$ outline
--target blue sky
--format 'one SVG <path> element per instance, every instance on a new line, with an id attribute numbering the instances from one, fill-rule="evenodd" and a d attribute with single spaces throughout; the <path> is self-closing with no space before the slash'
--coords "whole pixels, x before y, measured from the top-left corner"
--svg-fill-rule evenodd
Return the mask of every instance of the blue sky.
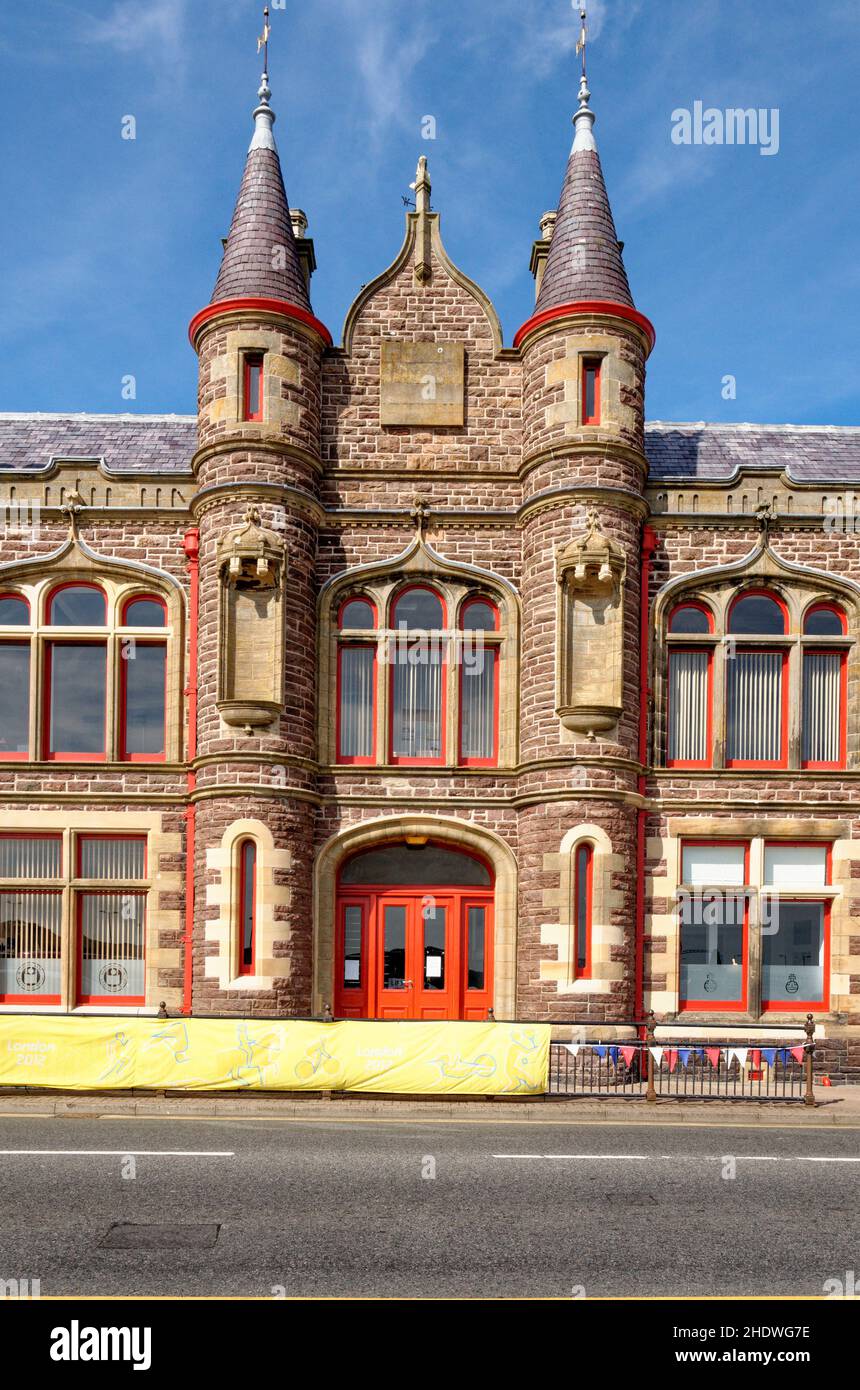
<path id="1" fill-rule="evenodd" d="M 648 419 L 860 424 L 857 346 L 858 305 L 856 75 L 860 12 L 856 0 L 591 0 L 590 80 L 599 147 L 635 301 L 658 329 L 648 382 Z M 0 410 L 194 412 L 197 364 L 185 337 L 189 317 L 209 300 L 243 165 L 259 73 L 254 41 L 262 20 L 258 0 L 42 0 L 39 5 L 4 5 L 0 28 L 0 159 L 5 174 L 0 215 Z M 492 296 L 508 343 L 534 304 L 528 257 L 542 211 L 556 204 L 570 142 L 577 78 L 573 49 L 579 20 L 566 0 L 288 0 L 272 13 L 272 104 L 289 198 L 308 213 L 319 265 L 312 287 L 314 308 L 338 341 L 345 313 L 358 288 L 392 261 L 402 240 L 403 205 L 419 154 L 426 153 L 450 256 Z M 779 152 L 765 157 L 756 147 L 673 145 L 671 112 L 698 101 L 713 107 L 779 108 Z M 136 117 L 137 140 L 120 139 L 125 115 Z M 422 117 L 436 118 L 436 140 L 421 139 Z M 136 377 L 136 400 L 122 400 L 122 378 Z M 726 375 L 736 377 L 736 399 L 722 398 Z"/>

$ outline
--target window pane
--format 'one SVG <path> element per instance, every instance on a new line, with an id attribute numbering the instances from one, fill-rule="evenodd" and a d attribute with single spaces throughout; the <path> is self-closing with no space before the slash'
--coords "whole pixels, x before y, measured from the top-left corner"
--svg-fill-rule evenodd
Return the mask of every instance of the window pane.
<path id="1" fill-rule="evenodd" d="M 49 748 L 50 753 L 105 753 L 106 646 L 100 644 L 55 644 L 50 644 L 50 693 Z"/>
<path id="2" fill-rule="evenodd" d="M 582 972 L 587 968 L 590 924 L 590 886 L 591 850 L 589 846 L 584 845 L 577 848 L 575 866 L 575 963 L 577 972 Z"/>
<path id="3" fill-rule="evenodd" d="M 467 759 L 492 759 L 495 755 L 496 664 L 498 653 L 493 649 L 484 647 L 476 651 L 464 649 L 461 676 L 461 756 Z"/>
<path id="4" fill-rule="evenodd" d="M 844 634 L 843 622 L 839 614 L 830 608 L 815 608 L 807 614 L 804 624 L 804 634 L 818 636 L 840 636 Z"/>
<path id="5" fill-rule="evenodd" d="M 129 627 L 161 628 L 165 626 L 165 612 L 163 604 L 155 599 L 141 598 L 130 601 L 125 608 L 124 619 L 124 626 Z"/>
<path id="6" fill-rule="evenodd" d="M 584 415 L 587 422 L 595 419 L 596 407 L 596 387 L 598 371 L 596 366 L 587 364 L 584 369 Z"/>
<path id="7" fill-rule="evenodd" d="M 79 841 L 80 877 L 107 880 L 139 879 L 145 876 L 146 839 L 111 838 L 99 836 L 82 836 Z"/>
<path id="8" fill-rule="evenodd" d="M 764 883 L 770 887 L 783 888 L 814 888 L 826 885 L 827 845 L 798 846 L 769 844 L 765 846 L 764 859 Z"/>
<path id="9" fill-rule="evenodd" d="M 130 893 L 85 893 L 81 899 L 81 971 L 80 992 L 81 998 L 142 998 L 144 994 L 144 933 L 145 895 Z"/>
<path id="10" fill-rule="evenodd" d="M 24 891 L 5 891 L 0 894 L 0 996 L 50 997 L 59 996 L 61 988 L 61 935 L 62 899 L 59 893 Z"/>
<path id="11" fill-rule="evenodd" d="M 707 634 L 711 629 L 707 614 L 699 608 L 691 605 L 686 605 L 676 609 L 671 616 L 669 626 L 670 634 Z"/>
<path id="12" fill-rule="evenodd" d="M 743 895 L 693 895 L 684 905 L 681 928 L 681 969 L 680 994 L 683 1001 L 741 1002 L 743 996 L 743 927 L 744 905 Z"/>
<path id="13" fill-rule="evenodd" d="M 709 651 L 671 651 L 669 657 L 668 739 L 667 750 L 669 760 L 706 761 L 711 754 L 708 745 Z"/>
<path id="14" fill-rule="evenodd" d="M 340 630 L 366 630 L 375 628 L 375 622 L 374 609 L 371 603 L 363 599 L 354 599 L 346 602 L 342 609 L 340 619 Z"/>
<path id="15" fill-rule="evenodd" d="M 467 909 L 467 931 L 468 935 L 467 948 L 467 989 L 485 989 L 486 911 L 484 907 L 474 906 Z"/>
<path id="16" fill-rule="evenodd" d="M 349 905 L 344 908 L 344 960 L 343 987 L 349 989 L 360 989 L 362 984 L 361 976 L 363 909 L 358 905 Z"/>
<path id="17" fill-rule="evenodd" d="M 684 884 L 695 886 L 743 885 L 745 880 L 745 847 L 741 845 L 707 845 L 694 843 L 684 843 L 683 852 L 682 879 Z"/>
<path id="18" fill-rule="evenodd" d="M 823 1002 L 824 905 L 820 903 L 774 903 L 776 922 L 762 928 L 762 1002 L 784 1003 L 789 1010 L 793 1003 Z"/>
<path id="19" fill-rule="evenodd" d="M 478 858 L 436 845 L 416 846 L 396 844 L 366 851 L 350 859 L 342 872 L 341 879 L 343 884 L 393 886 L 491 886 L 492 880 L 487 868 Z"/>
<path id="20" fill-rule="evenodd" d="M 726 659 L 727 687 L 727 738 L 726 753 L 729 760 L 757 762 L 779 761 L 782 753 L 782 681 L 783 653 L 766 651 L 737 651 L 732 659 Z"/>
<path id="21" fill-rule="evenodd" d="M 29 748 L 30 643 L 0 643 L 0 689 L 3 693 L 2 714 L 0 721 L 0 756 L 5 753 L 27 753 Z"/>
<path id="22" fill-rule="evenodd" d="M 126 755 L 162 755 L 165 751 L 166 646 L 137 642 L 124 658 L 125 698 L 124 725 L 124 750 Z"/>
<path id="23" fill-rule="evenodd" d="M 805 652 L 803 660 L 802 749 L 802 760 L 812 762 L 829 762 L 838 763 L 841 759 L 841 733 L 842 655 L 837 652 Z"/>
<path id="24" fill-rule="evenodd" d="M 731 611 L 729 625 L 729 633 L 741 635 L 782 635 L 785 630 L 785 622 L 782 610 L 774 599 L 766 595 L 751 595 L 740 598 L 734 605 Z"/>
<path id="25" fill-rule="evenodd" d="M 242 915 L 241 960 L 242 967 L 250 967 L 253 963 L 254 940 L 256 909 L 256 845 L 251 841 L 245 841 L 241 847 L 241 911 Z"/>
<path id="26" fill-rule="evenodd" d="M 383 989 L 403 989 L 405 985 L 405 951 L 406 907 L 389 905 L 384 908 L 384 968 Z"/>
<path id="27" fill-rule="evenodd" d="M 71 586 L 55 592 L 50 603 L 49 622 L 53 625 L 80 626 L 104 626 L 106 622 L 106 597 L 100 590 L 81 586 Z"/>
<path id="28" fill-rule="evenodd" d="M 369 758 L 373 756 L 374 736 L 374 706 L 375 648 L 370 646 L 343 646 L 340 651 L 339 734 L 339 757 L 344 758 Z"/>
<path id="29" fill-rule="evenodd" d="M 29 625 L 29 605 L 24 599 L 14 596 L 0 597 L 0 626 L 6 625 L 10 626 Z"/>
<path id="30" fill-rule="evenodd" d="M 441 710 L 442 654 L 438 647 L 419 642 L 408 646 L 397 645 L 393 667 L 392 752 L 395 757 L 435 759 L 441 757 L 442 737 Z"/>
<path id="31" fill-rule="evenodd" d="M 436 594 L 427 589 L 415 588 L 409 590 L 398 599 L 395 605 L 392 623 L 393 628 L 404 625 L 409 629 L 418 629 L 437 630 L 442 628 L 444 624 L 442 603 Z"/>
<path id="32" fill-rule="evenodd" d="M 0 878 L 35 879 L 59 877 L 61 870 L 62 843 L 59 837 L 53 838 L 8 836 L 0 838 Z"/>
<path id="33" fill-rule="evenodd" d="M 482 601 L 474 601 L 469 603 L 463 608 L 462 621 L 463 629 L 469 631 L 496 631 L 496 611 L 493 606 Z"/>
<path id="34" fill-rule="evenodd" d="M 423 967 L 424 977 L 423 986 L 425 990 L 443 990 L 445 985 L 446 915 L 446 908 L 437 906 L 428 907 L 423 910 L 423 927 L 424 935 L 423 954 L 424 962 Z"/>

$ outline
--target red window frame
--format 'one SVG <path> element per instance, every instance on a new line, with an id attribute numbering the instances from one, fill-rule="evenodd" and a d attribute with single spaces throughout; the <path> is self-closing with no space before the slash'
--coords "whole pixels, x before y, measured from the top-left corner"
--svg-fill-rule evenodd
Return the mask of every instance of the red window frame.
<path id="1" fill-rule="evenodd" d="M 248 421 L 262 421 L 264 410 L 264 353 L 248 353 L 244 355 L 243 370 L 243 420 Z M 252 409 L 253 397 L 253 384 L 256 379 L 256 410 Z"/>
<path id="2" fill-rule="evenodd" d="M 713 763 L 713 697 L 714 655 L 713 648 L 702 644 L 677 643 L 668 647 L 667 662 L 666 707 L 667 711 L 666 729 L 667 747 L 666 766 L 681 768 L 711 767 Z M 668 753 L 668 735 L 670 724 L 671 684 L 671 663 L 675 655 L 687 653 L 693 651 L 705 651 L 707 656 L 707 701 L 706 756 L 702 759 L 682 759 L 670 757 Z"/>
<path id="3" fill-rule="evenodd" d="M 148 838 L 145 834 L 127 833 L 95 832 L 79 832 L 75 838 L 75 852 L 74 856 L 75 880 L 85 883 L 106 882 L 110 880 L 99 880 L 83 876 L 82 869 L 83 847 L 85 841 L 120 841 L 142 843 L 144 847 L 143 873 L 141 879 L 131 879 L 111 880 L 127 885 L 131 884 L 135 885 L 145 883 L 148 879 L 148 867 L 149 847 Z M 136 887 L 131 891 L 138 891 Z"/>
<path id="4" fill-rule="evenodd" d="M 135 639 L 135 647 L 160 647 L 165 651 L 164 670 L 164 688 L 163 749 L 161 753 L 130 753 L 127 748 L 128 661 L 120 651 L 119 696 L 119 746 L 118 751 L 120 761 L 139 763 L 162 763 L 166 761 L 167 755 L 168 665 L 167 641 L 157 639 Z"/>
<path id="5" fill-rule="evenodd" d="M 243 838 L 238 845 L 239 893 L 239 930 L 238 976 L 250 976 L 255 973 L 257 946 L 257 842 L 250 838 Z M 246 901 L 248 890 L 248 876 L 251 872 L 251 932 L 250 959 L 246 961 Z M 252 863 L 249 868 L 248 851 L 251 852 Z"/>
<path id="6" fill-rule="evenodd" d="M 145 1003 L 145 993 L 138 996 L 125 996 L 84 994 L 82 986 L 83 978 L 83 910 L 84 899 L 88 896 L 134 896 L 144 898 L 143 923 L 143 942 L 144 980 L 145 976 L 147 918 L 149 906 L 147 890 L 136 887 L 132 889 L 124 886 L 114 889 L 85 889 L 76 892 L 76 923 L 77 945 L 76 958 L 77 968 L 76 991 L 76 1001 L 78 1005 L 113 1005 L 119 1008 L 140 1006 Z"/>
<path id="7" fill-rule="evenodd" d="M 842 636 L 847 636 L 847 620 L 845 612 L 835 603 L 823 601 L 814 603 L 804 612 L 802 629 L 804 636 L 808 635 L 806 631 L 806 625 L 809 618 L 815 613 L 821 611 L 828 611 L 833 613 L 840 621 Z M 812 634 L 813 640 L 816 635 Z"/>
<path id="8" fill-rule="evenodd" d="M 584 357 L 582 361 L 581 376 L 581 424 L 586 425 L 596 425 L 601 423 L 601 372 L 602 358 Z M 594 395 L 593 409 L 590 413 L 587 408 L 588 396 L 588 382 L 590 376 L 593 376 Z"/>
<path id="9" fill-rule="evenodd" d="M 100 624 L 86 624 L 80 625 L 80 629 L 90 629 L 97 630 L 106 629 L 108 625 L 108 615 L 107 594 L 101 585 L 89 581 L 72 579 L 64 582 L 53 587 L 46 596 L 44 605 L 45 617 L 45 626 L 50 627 L 58 627 L 62 630 L 72 629 L 74 625 L 62 624 L 54 624 L 52 614 L 53 604 L 57 595 L 63 591 L 72 588 L 93 590 L 101 594 L 105 604 L 104 622 Z"/>
<path id="10" fill-rule="evenodd" d="M 744 851 L 743 885 L 712 885 L 715 889 L 721 887 L 743 894 L 744 902 L 742 932 L 742 958 L 741 997 L 739 1001 L 711 999 L 701 1000 L 684 998 L 681 993 L 681 975 L 679 967 L 678 984 L 679 1013 L 692 1012 L 711 1012 L 744 1013 L 748 1011 L 749 988 L 749 965 L 750 841 L 738 839 L 704 839 L 689 836 L 680 841 L 681 868 L 681 887 L 703 892 L 708 892 L 708 885 L 687 885 L 683 878 L 683 854 L 686 846 L 731 848 L 742 847 Z M 678 960 L 680 968 L 683 924 L 679 909 Z"/>
<path id="11" fill-rule="evenodd" d="M 594 846 L 589 842 L 580 842 L 574 846 L 573 901 L 572 921 L 573 925 L 573 944 L 572 979 L 590 979 L 592 975 L 593 882 L 594 870 Z M 579 918 L 579 907 L 581 880 L 581 858 L 585 851 L 586 894 L 584 931 L 585 941 L 585 963 L 583 967 L 579 967 L 581 925 Z"/>
<path id="12" fill-rule="evenodd" d="M 126 598 L 122 603 L 120 627 L 127 627 L 127 613 L 130 606 L 139 602 L 146 602 L 157 604 L 161 609 L 164 616 L 164 627 L 167 627 L 167 603 L 161 595 L 146 593 L 134 593 Z M 133 632 L 141 629 L 131 628 Z"/>
<path id="13" fill-rule="evenodd" d="M 360 593 L 351 593 L 339 603 L 337 611 L 337 627 L 339 632 L 350 633 L 364 631 L 376 631 L 378 626 L 378 614 L 376 602 L 367 595 Z M 372 623 L 368 629 L 344 629 L 342 626 L 344 610 L 352 602 L 361 602 L 370 607 L 373 617 Z"/>
<path id="14" fill-rule="evenodd" d="M 0 644 L 4 647 L 17 647 L 26 648 L 29 653 L 29 673 L 30 687 L 32 691 L 32 681 L 33 645 L 29 635 L 22 639 L 4 638 Z M 15 761 L 29 761 L 31 756 L 29 745 L 26 751 L 16 751 L 0 750 L 0 762 Z M 28 698 L 28 746 L 30 741 L 29 724 L 29 718 L 30 702 Z"/>
<path id="15" fill-rule="evenodd" d="M 709 632 L 712 636 L 714 632 L 714 615 L 706 604 L 696 599 L 686 599 L 676 602 L 670 611 L 667 620 L 667 634 L 671 637 L 688 640 L 696 636 L 705 637 L 706 634 L 672 633 L 672 620 L 679 611 L 686 608 L 693 608 L 703 613 L 706 618 Z"/>
<path id="16" fill-rule="evenodd" d="M 789 697 L 789 650 L 774 643 L 773 645 L 758 645 L 754 641 L 731 639 L 736 641 L 735 653 L 751 651 L 777 651 L 781 656 L 781 698 L 780 721 L 780 758 L 773 760 L 757 760 L 725 758 L 726 768 L 786 768 L 788 764 L 788 719 Z M 728 683 L 726 681 L 726 721 L 729 716 Z"/>
<path id="17" fill-rule="evenodd" d="M 371 765 L 377 762 L 377 687 L 378 677 L 378 651 L 375 645 L 365 641 L 343 641 L 338 643 L 336 681 L 336 760 L 339 765 Z M 371 720 L 372 735 L 370 755 L 344 755 L 341 750 L 342 716 L 342 652 L 349 648 L 370 649 L 373 653 L 373 663 L 371 683 L 371 697 L 372 701 Z"/>
<path id="18" fill-rule="evenodd" d="M 419 636 L 411 638 L 409 631 L 401 632 L 395 627 L 397 605 L 408 592 L 419 590 L 431 593 L 439 602 L 442 612 L 442 629 L 415 629 L 416 634 L 422 633 L 431 638 L 438 633 L 442 646 L 442 659 L 440 665 L 440 754 L 436 757 L 422 757 L 414 758 L 394 754 L 394 687 L 396 664 L 393 660 L 390 664 L 389 688 L 388 747 L 389 760 L 392 765 L 417 766 L 439 766 L 445 764 L 446 750 L 447 695 L 449 661 L 448 656 L 448 639 L 444 634 L 447 630 L 447 604 L 442 594 L 432 584 L 407 584 L 392 597 L 389 607 L 391 641 L 408 643 L 413 640 L 421 640 Z"/>
<path id="19" fill-rule="evenodd" d="M 780 895 L 779 903 L 801 902 L 807 904 L 821 905 L 823 909 L 822 922 L 823 939 L 822 944 L 823 957 L 822 972 L 822 999 L 818 1001 L 797 999 L 790 1001 L 766 1001 L 762 992 L 761 1005 L 761 1014 L 778 1014 L 789 1015 L 799 1012 L 814 1012 L 825 1013 L 829 1011 L 831 966 L 830 961 L 831 917 L 832 901 L 828 898 L 785 896 Z M 828 868 L 828 882 L 830 877 Z"/>
<path id="20" fill-rule="evenodd" d="M 32 625 L 31 608 L 29 599 L 24 595 L 15 591 L 2 591 L 0 594 L 0 603 L 4 600 L 15 600 L 23 604 L 26 610 L 27 616 L 27 620 L 26 624 L 2 624 L 3 627 L 18 628 L 30 627 Z"/>
<path id="21" fill-rule="evenodd" d="M 801 759 L 800 765 L 802 769 L 836 769 L 845 767 L 847 760 L 847 651 L 812 645 L 801 647 L 801 661 L 804 665 L 808 655 L 827 654 L 836 654 L 840 657 L 839 693 L 839 755 L 836 761 Z M 801 710 L 801 719 L 800 740 L 802 753 L 803 743 L 804 721 L 806 717 L 806 710 L 802 703 Z M 804 673 L 801 669 L 801 692 L 804 686 Z"/>
<path id="22" fill-rule="evenodd" d="M 66 639 L 51 639 L 45 643 L 44 654 L 44 686 L 42 720 L 42 758 L 47 761 L 90 762 L 105 762 L 107 758 L 108 729 L 107 724 L 107 678 L 108 648 L 106 639 L 91 642 L 84 638 L 73 637 Z M 103 715 L 102 752 L 69 752 L 51 749 L 50 727 L 51 719 L 51 684 L 53 649 L 59 645 L 89 645 L 100 648 L 104 652 L 105 666 L 105 693 Z"/>
<path id="23" fill-rule="evenodd" d="M 498 765 L 499 751 L 499 695 L 500 673 L 500 650 L 498 644 L 494 643 L 483 648 L 485 660 L 489 654 L 493 662 L 493 697 L 494 701 L 493 722 L 493 751 L 491 756 L 487 758 L 466 757 L 463 752 L 463 721 L 465 669 L 460 651 L 458 722 L 457 738 L 458 742 L 458 761 L 461 766 L 489 767 Z M 462 633 L 466 632 L 464 619 L 468 609 L 478 603 L 492 609 L 494 620 L 493 632 L 500 632 L 500 615 L 498 607 L 491 599 L 480 595 L 474 595 L 465 600 L 460 608 L 459 628 Z M 481 629 L 467 629 L 472 633 Z"/>
<path id="24" fill-rule="evenodd" d="M 20 1004 L 45 1006 L 59 1004 L 61 1000 L 61 994 L 52 994 L 46 995 L 33 993 L 17 994 L 0 992 L 0 1003 L 8 1005 L 16 1005 Z M 50 894 L 62 900 L 62 887 L 50 888 L 25 886 L 39 881 L 22 879 L 8 881 L 23 885 L 21 892 L 46 896 Z M 28 834 L 25 838 L 40 839 L 53 839 L 62 837 L 51 835 Z M 10 832 L 9 836 L 4 835 L 3 838 L 24 838 L 16 832 Z M 60 959 L 62 963 L 62 939 Z M 5 889 L 2 891 L 15 891 L 15 889 Z"/>

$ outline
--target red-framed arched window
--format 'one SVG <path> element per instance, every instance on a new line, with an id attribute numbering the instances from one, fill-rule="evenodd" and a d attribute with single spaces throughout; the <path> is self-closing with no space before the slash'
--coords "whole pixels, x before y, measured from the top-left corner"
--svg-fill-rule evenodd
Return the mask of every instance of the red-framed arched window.
<path id="1" fill-rule="evenodd" d="M 3 692 L 3 716 L 0 722 L 0 759 L 26 760 L 29 755 L 29 732 L 31 645 L 30 638 L 21 639 L 20 629 L 30 627 L 30 606 L 26 598 L 14 592 L 0 593 L 0 635 L 0 652 L 0 688 Z"/>
<path id="2" fill-rule="evenodd" d="M 338 611 L 337 684 L 337 762 L 347 764 L 370 764 L 376 761 L 377 613 L 375 604 L 364 595 L 352 595 L 342 602 Z"/>
<path id="3" fill-rule="evenodd" d="M 804 768 L 828 768 L 845 766 L 847 746 L 847 622 L 844 611 L 835 603 L 817 602 L 810 606 L 804 615 L 802 646 L 801 763 Z"/>
<path id="4" fill-rule="evenodd" d="M 714 621 L 712 611 L 698 600 L 684 600 L 670 612 L 668 625 L 667 690 L 667 765 L 678 767 L 711 766 L 713 754 L 713 695 Z"/>
<path id="5" fill-rule="evenodd" d="M 592 843 L 583 841 L 575 845 L 573 871 L 573 948 L 572 961 L 574 978 L 590 978 L 592 963 L 592 934 L 594 851 Z"/>
<path id="6" fill-rule="evenodd" d="M 389 748 L 391 763 L 431 765 L 443 763 L 445 756 L 446 683 L 446 607 L 442 596 L 430 585 L 412 585 L 399 591 L 391 603 L 389 625 L 394 635 L 390 638 L 388 659 L 391 667 Z"/>
<path id="7" fill-rule="evenodd" d="M 788 612 L 783 599 L 769 590 L 745 590 L 733 600 L 728 614 L 725 653 L 726 723 L 726 765 L 733 767 L 786 767 L 788 751 Z"/>
<path id="8" fill-rule="evenodd" d="M 106 754 L 107 663 L 108 647 L 103 634 L 107 624 L 107 600 L 104 591 L 95 584 L 71 581 L 51 590 L 46 601 L 46 621 L 49 628 L 74 630 L 74 636 L 50 638 L 45 647 L 44 705 L 43 710 L 43 753 L 47 760 L 104 761 Z"/>
<path id="9" fill-rule="evenodd" d="M 238 887 L 238 975 L 252 975 L 255 970 L 257 926 L 257 846 L 253 839 L 244 839 L 239 843 L 238 854 L 239 882 Z"/>
<path id="10" fill-rule="evenodd" d="M 498 607 L 486 597 L 474 596 L 465 600 L 460 609 L 459 684 L 460 699 L 459 716 L 459 757 L 461 764 L 469 766 L 492 766 L 498 763 L 499 655 L 498 637 L 500 621 Z"/>
<path id="11" fill-rule="evenodd" d="M 135 594 L 125 600 L 121 609 L 120 649 L 119 756 L 124 761 L 162 761 L 166 758 L 167 642 L 146 634 L 155 633 L 167 625 L 167 609 L 164 600 L 157 595 Z"/>

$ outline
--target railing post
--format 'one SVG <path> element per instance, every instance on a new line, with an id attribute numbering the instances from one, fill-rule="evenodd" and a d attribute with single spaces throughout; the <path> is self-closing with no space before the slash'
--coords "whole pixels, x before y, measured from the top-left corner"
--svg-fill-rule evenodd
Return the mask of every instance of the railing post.
<path id="1" fill-rule="evenodd" d="M 813 1060 L 815 1047 L 814 1040 L 815 1025 L 813 1016 L 810 1012 L 806 1018 L 805 1029 L 807 1040 L 807 1044 L 804 1062 L 805 1070 L 805 1087 L 804 1104 L 808 1106 L 815 1106 L 813 1083 Z"/>
<path id="2" fill-rule="evenodd" d="M 655 1085 L 654 1060 L 651 1047 L 655 1040 L 655 1015 L 652 1009 L 647 1016 L 645 1045 L 647 1074 L 646 1102 L 657 1102 L 657 1093 Z"/>

